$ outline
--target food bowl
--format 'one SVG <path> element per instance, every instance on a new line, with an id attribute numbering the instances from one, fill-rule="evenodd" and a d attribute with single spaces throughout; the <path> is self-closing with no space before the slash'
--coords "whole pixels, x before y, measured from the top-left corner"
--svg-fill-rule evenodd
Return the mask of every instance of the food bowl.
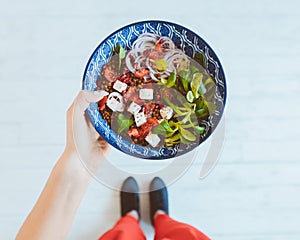
<path id="1" fill-rule="evenodd" d="M 180 118 L 181 110 L 175 111 L 171 120 L 174 126 L 173 131 L 183 121 L 184 123 L 177 134 L 181 138 L 176 140 L 170 145 L 169 139 L 172 133 L 168 132 L 163 137 L 158 139 L 159 145 L 155 145 L 150 141 L 157 141 L 158 135 L 150 133 L 147 137 L 155 140 L 147 141 L 151 144 L 142 144 L 135 139 L 130 135 L 131 138 L 125 137 L 127 129 L 123 135 L 117 132 L 112 123 L 112 118 L 109 125 L 107 115 L 99 107 L 99 103 L 91 103 L 86 112 L 91 122 L 97 131 L 109 144 L 123 152 L 132 156 L 145 159 L 164 159 L 176 157 L 193 150 L 206 140 L 213 132 L 219 123 L 223 113 L 226 101 L 226 85 L 224 72 L 221 63 L 213 50 L 202 38 L 192 31 L 184 27 L 174 23 L 163 21 L 145 21 L 134 23 L 121 28 L 110 35 L 100 43 L 91 56 L 87 64 L 84 74 L 82 88 L 91 91 L 99 90 L 102 82 L 107 81 L 103 77 L 103 70 L 117 51 L 120 55 L 120 47 L 124 50 L 129 52 L 132 48 L 134 42 L 142 36 L 156 38 L 163 43 L 160 37 L 172 40 L 176 49 L 182 52 L 190 59 L 205 70 L 205 77 L 200 79 L 212 80 L 214 87 L 208 101 L 204 96 L 207 91 L 204 84 L 203 98 L 206 105 L 199 110 L 195 95 L 199 93 L 197 88 L 195 93 L 193 86 L 194 77 L 188 84 L 188 89 L 178 86 L 184 89 L 180 91 L 169 84 L 162 84 L 162 80 L 167 81 L 172 73 L 166 71 L 166 75 L 161 74 L 162 78 L 158 79 L 153 74 L 140 79 L 142 81 L 161 81 L 158 85 L 162 85 L 169 93 L 170 98 L 177 96 L 178 102 L 187 101 L 183 105 L 193 106 L 199 126 L 190 125 L 194 129 L 200 129 L 199 135 L 195 138 L 188 138 L 183 134 L 189 123 L 187 119 Z M 112 91 L 112 86 L 121 93 L 115 93 L 115 95 L 127 94 L 123 90 L 129 87 L 120 81 L 116 85 L 115 80 L 110 80 L 113 81 L 110 91 Z M 165 60 L 161 61 L 151 59 L 150 65 L 156 64 L 155 67 L 159 70 L 158 66 L 166 64 Z M 123 109 L 110 106 L 111 118 L 115 114 L 125 110 Z M 142 89 L 139 94 L 141 99 L 141 91 L 143 91 L 143 98 L 147 99 L 148 90 Z M 182 77 L 175 68 L 174 74 L 178 74 L 176 80 L 176 85 Z M 139 128 L 136 114 L 136 116 L 135 129 Z M 141 106 L 143 109 L 139 114 L 143 114 L 145 104 Z M 180 64 L 174 60 L 179 70 L 180 65 Z M 206 109 L 207 115 L 200 111 Z M 170 100 L 167 105 L 173 105 Z M 159 106 L 165 107 L 160 102 Z M 169 49 L 163 49 L 166 53 Z M 136 71 L 137 67 L 131 71 Z M 164 98 L 166 102 L 169 99 Z M 158 95 L 154 92 L 154 96 Z"/>

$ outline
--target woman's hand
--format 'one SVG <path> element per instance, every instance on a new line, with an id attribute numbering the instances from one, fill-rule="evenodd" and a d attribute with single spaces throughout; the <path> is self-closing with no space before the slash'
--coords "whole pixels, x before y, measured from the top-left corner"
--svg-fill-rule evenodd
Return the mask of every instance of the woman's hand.
<path id="1" fill-rule="evenodd" d="M 70 107 L 67 112 L 67 136 L 66 147 L 63 155 L 68 168 L 73 175 L 74 171 L 76 174 L 85 171 L 84 166 L 91 172 L 89 173 L 95 174 L 101 164 L 105 160 L 108 153 L 109 145 L 105 140 L 101 138 L 92 125 L 89 120 L 85 112 L 86 108 L 88 107 L 91 102 L 97 102 L 107 95 L 107 92 L 103 91 L 98 91 L 94 92 L 83 90 L 78 94 Z"/>
<path id="2" fill-rule="evenodd" d="M 98 92 L 80 91 L 73 103 L 67 112 L 67 141 L 65 150 L 53 169 L 43 190 L 36 204 L 22 226 L 16 238 L 18 240 L 30 239 L 31 240 L 39 240 L 66 239 L 76 212 L 83 197 L 92 178 L 84 167 L 84 165 L 89 169 L 91 173 L 95 173 L 102 162 L 103 162 L 108 151 L 108 145 L 104 140 L 100 138 L 87 118 L 85 112 L 90 102 L 97 102 L 105 95 L 104 91 Z"/>

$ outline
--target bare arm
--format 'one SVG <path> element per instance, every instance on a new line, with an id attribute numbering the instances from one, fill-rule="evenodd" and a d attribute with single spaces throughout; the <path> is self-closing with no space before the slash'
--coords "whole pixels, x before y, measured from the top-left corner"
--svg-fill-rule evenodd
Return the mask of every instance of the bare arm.
<path id="1" fill-rule="evenodd" d="M 36 204 L 27 218 L 19 232 L 16 240 L 31 239 L 33 240 L 38 239 L 65 239 L 72 223 L 77 209 L 90 181 L 89 176 L 83 172 L 70 172 L 67 166 L 72 162 L 78 161 L 64 153 L 59 160 L 51 173 L 46 185 L 39 198 Z"/>
<path id="2" fill-rule="evenodd" d="M 22 226 L 15 240 L 54 240 L 66 239 L 68 233 L 77 210 L 90 182 L 92 177 L 83 166 L 79 159 L 86 158 L 84 162 L 93 161 L 92 168 L 96 171 L 105 158 L 104 156 L 108 149 L 108 145 L 103 140 L 99 140 L 97 135 L 87 121 L 84 115 L 84 111 L 90 102 L 101 99 L 101 95 L 81 91 L 68 111 L 67 116 L 67 143 L 66 148 L 62 155 L 54 167 L 42 192 L 36 204 Z M 76 135 L 80 136 L 79 141 L 76 141 Z M 79 152 L 84 148 L 86 152 Z M 102 156 L 100 159 L 94 156 Z"/>

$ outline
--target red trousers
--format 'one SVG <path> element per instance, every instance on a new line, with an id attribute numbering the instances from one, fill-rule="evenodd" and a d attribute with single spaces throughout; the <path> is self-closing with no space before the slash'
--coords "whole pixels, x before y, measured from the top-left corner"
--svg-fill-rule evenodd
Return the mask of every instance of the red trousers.
<path id="1" fill-rule="evenodd" d="M 207 240 L 211 239 L 205 235 L 201 232 L 195 228 L 187 224 L 176 221 L 171 218 L 166 214 L 161 214 L 156 217 L 154 221 L 155 235 L 154 240 Z M 113 228 L 108 231 L 102 236 L 98 240 L 147 240 L 141 229 L 138 221 L 134 217 L 128 216 L 124 216 L 117 222 Z"/>

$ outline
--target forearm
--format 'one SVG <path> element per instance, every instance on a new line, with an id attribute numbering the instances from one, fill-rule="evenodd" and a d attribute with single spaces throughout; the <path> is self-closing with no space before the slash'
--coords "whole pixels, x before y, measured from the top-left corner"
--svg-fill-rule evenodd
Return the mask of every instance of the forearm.
<path id="1" fill-rule="evenodd" d="M 91 177 L 83 167 L 75 155 L 70 154 L 65 151 L 53 169 L 44 189 L 41 194 L 36 204 L 27 218 L 19 232 L 16 239 L 19 240 L 40 240 L 66 239 L 68 232 L 70 228 L 79 205 L 89 184 Z"/>
<path id="2" fill-rule="evenodd" d="M 44 189 L 41 194 L 37 202 L 18 233 L 16 240 L 61 240 L 66 239 L 68 233 L 79 205 L 87 189 L 89 183 L 92 177 L 83 166 L 78 157 L 77 151 L 80 151 L 80 156 L 84 158 L 85 162 L 90 172 L 95 173 L 101 164 L 105 159 L 105 154 L 108 149 L 108 144 L 103 140 L 99 139 L 99 135 L 88 121 L 85 111 L 91 102 L 97 102 L 107 94 L 105 91 L 93 92 L 81 90 L 67 112 L 67 134 L 66 149 L 53 169 Z"/>

